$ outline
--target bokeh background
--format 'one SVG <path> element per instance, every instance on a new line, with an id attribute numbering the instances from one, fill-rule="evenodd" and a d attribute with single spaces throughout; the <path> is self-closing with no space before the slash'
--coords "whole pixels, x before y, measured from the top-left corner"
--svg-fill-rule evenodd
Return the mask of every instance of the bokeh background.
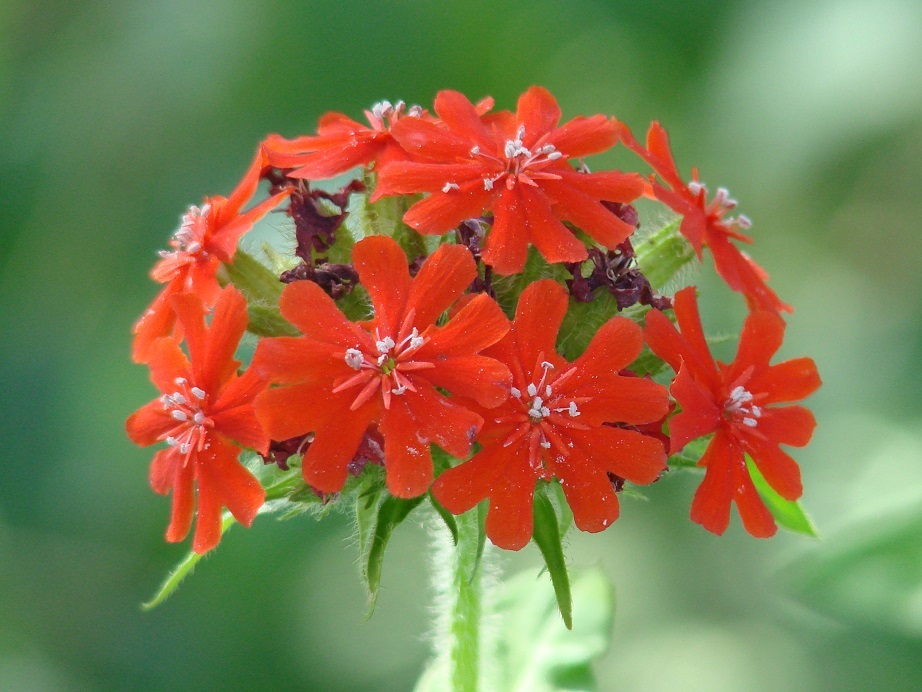
<path id="1" fill-rule="evenodd" d="M 377 614 L 367 623 L 346 520 L 258 520 L 250 532 L 235 528 L 170 602 L 148 614 L 139 609 L 186 547 L 162 543 L 169 502 L 148 490 L 146 475 L 150 454 L 126 440 L 122 420 L 154 395 L 144 369 L 129 362 L 129 327 L 158 289 L 145 275 L 187 205 L 232 189 L 263 135 L 309 133 L 326 109 L 353 114 L 383 98 L 427 105 L 446 86 L 509 108 L 529 84 L 544 84 L 558 97 L 566 114 L 614 113 L 641 134 L 653 118 L 668 126 L 682 170 L 698 165 L 703 181 L 729 187 L 754 222 L 755 256 L 772 274 L 772 286 L 795 307 L 782 356 L 814 355 L 826 385 L 810 401 L 820 423 L 813 445 L 798 453 L 806 483 L 805 503 L 822 534 L 821 541 L 785 534 L 767 542 L 750 539 L 736 523 L 719 539 L 686 520 L 695 477 L 678 474 L 649 491 L 649 502 L 626 500 L 622 519 L 605 534 L 571 538 L 572 567 L 603 566 L 615 582 L 618 602 L 612 649 L 596 666 L 602 690 L 920 689 L 922 680 L 922 237 L 922 5 L 915 0 L 723 1 L 365 1 L 193 0 L 61 2 L 5 0 L 0 5 L 0 435 L 4 469 L 0 490 L 0 686 L 4 689 L 409 689 L 426 657 L 427 600 L 423 530 L 402 526 L 388 556 Z M 715 332 L 739 329 L 743 304 L 704 271 L 705 319 Z M 515 568 L 538 569 L 533 546 L 515 558 Z M 614 153 L 599 166 L 630 160 Z"/>

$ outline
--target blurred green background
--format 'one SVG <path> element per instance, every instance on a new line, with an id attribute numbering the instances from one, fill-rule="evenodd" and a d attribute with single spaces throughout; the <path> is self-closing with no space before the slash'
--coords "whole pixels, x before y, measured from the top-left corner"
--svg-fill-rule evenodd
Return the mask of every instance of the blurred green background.
<path id="1" fill-rule="evenodd" d="M 806 504 L 824 537 L 819 541 L 788 535 L 757 542 L 734 525 L 719 539 L 686 520 L 695 477 L 678 474 L 650 489 L 650 502 L 625 499 L 622 519 L 604 535 L 571 537 L 572 566 L 603 565 L 616 583 L 618 602 L 613 647 L 596 668 L 604 690 L 922 689 L 922 246 L 922 4 L 912 0 L 594 2 L 590 0 L 331 2 L 195 0 L 60 2 L 0 2 L 0 439 L 7 469 L 0 487 L 0 689 L 234 689 L 403 690 L 411 686 L 426 657 L 425 532 L 407 524 L 395 535 L 376 615 L 367 624 L 346 521 L 259 519 L 251 531 L 234 529 L 169 603 L 146 615 L 139 608 L 187 547 L 163 544 L 169 501 L 149 491 L 146 475 L 151 452 L 132 447 L 122 430 L 125 417 L 155 394 L 144 369 L 129 362 L 130 326 L 158 289 L 145 275 L 189 204 L 232 190 L 262 136 L 311 133 L 321 112 L 336 109 L 354 115 L 381 98 L 428 105 L 439 88 L 457 88 L 473 99 L 489 94 L 505 109 L 532 83 L 548 86 L 566 114 L 612 112 L 642 134 L 651 118 L 667 125 L 683 173 L 697 164 L 706 183 L 728 186 L 754 221 L 755 257 L 771 272 L 773 288 L 795 307 L 782 356 L 814 355 L 826 385 L 809 401 L 820 423 L 813 445 L 795 454 L 804 469 Z M 704 269 L 705 321 L 713 331 L 738 330 L 745 307 Z M 512 560 L 516 569 L 539 563 L 533 545 Z M 600 165 L 631 161 L 616 153 Z"/>

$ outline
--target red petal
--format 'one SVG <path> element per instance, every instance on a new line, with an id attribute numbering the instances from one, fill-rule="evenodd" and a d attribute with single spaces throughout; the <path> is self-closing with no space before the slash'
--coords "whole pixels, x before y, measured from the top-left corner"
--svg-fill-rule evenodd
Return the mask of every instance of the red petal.
<path id="1" fill-rule="evenodd" d="M 408 498 L 415 497 L 427 491 L 433 479 L 433 465 L 428 441 L 420 440 L 418 422 L 401 397 L 393 396 L 391 400 L 391 408 L 383 413 L 379 429 L 384 437 L 386 480 L 388 489 L 394 497 Z"/>
<path id="2" fill-rule="evenodd" d="M 594 385 L 590 381 L 578 389 L 571 390 L 566 389 L 561 392 L 564 396 L 581 397 L 592 397 L 589 401 L 579 404 L 580 416 L 578 422 L 594 426 L 598 426 L 608 422 L 622 422 L 639 425 L 660 421 L 668 413 L 669 402 L 666 388 L 648 379 L 610 375 L 606 377 L 599 376 Z"/>
<path id="3" fill-rule="evenodd" d="M 442 126 L 432 122 L 416 118 L 402 118 L 394 126 L 391 131 L 392 136 L 400 145 L 405 150 L 415 157 L 421 157 L 435 161 L 450 162 L 470 156 L 470 151 L 473 145 L 470 140 L 446 129 Z"/>
<path id="4" fill-rule="evenodd" d="M 518 98 L 516 117 L 519 124 L 525 127 L 523 142 L 525 147 L 532 148 L 538 140 L 555 128 L 561 118 L 561 111 L 555 99 L 546 89 L 534 85 Z"/>
<path id="5" fill-rule="evenodd" d="M 181 281 L 171 281 L 156 297 L 146 312 L 137 321 L 133 327 L 132 332 L 136 335 L 133 343 L 132 356 L 133 361 L 137 363 L 148 362 L 150 355 L 150 349 L 153 343 L 157 339 L 169 336 L 175 323 L 175 314 L 172 307 L 171 299 L 177 292 L 181 286 Z"/>
<path id="6" fill-rule="evenodd" d="M 611 249 L 629 237 L 634 232 L 634 227 L 621 220 L 597 200 L 578 189 L 560 181 L 543 181 L 543 187 L 554 200 L 554 211 L 558 217 L 572 222 L 600 243 Z"/>
<path id="7" fill-rule="evenodd" d="M 568 294 L 564 287 L 552 280 L 540 280 L 529 285 L 520 296 L 512 329 L 519 356 L 519 361 L 524 368 L 529 369 L 536 365 L 540 354 L 544 354 L 544 359 L 551 360 L 556 356 L 556 339 L 568 307 Z"/>
<path id="8" fill-rule="evenodd" d="M 492 408 L 499 405 L 508 398 L 512 379 L 508 367 L 496 360 L 483 356 L 475 355 L 445 358 L 434 362 L 436 367 L 424 372 L 426 379 L 434 385 L 442 388 L 455 395 L 471 398 L 483 407 Z"/>
<path id="9" fill-rule="evenodd" d="M 477 181 L 482 188 L 482 176 L 491 174 L 482 165 L 471 163 L 425 163 L 406 161 L 392 163 L 381 169 L 374 198 L 396 194 L 410 194 L 442 191 L 447 183 L 459 185 Z"/>
<path id="10" fill-rule="evenodd" d="M 357 243 L 353 250 L 353 260 L 361 282 L 370 295 L 375 310 L 375 323 L 381 330 L 381 339 L 385 336 L 396 337 L 398 331 L 406 311 L 411 282 L 406 254 L 392 238 L 385 236 L 369 236 Z"/>
<path id="11" fill-rule="evenodd" d="M 505 447 L 499 443 L 486 447 L 469 460 L 442 473 L 432 486 L 432 491 L 438 501 L 454 514 L 460 514 L 469 510 L 492 493 L 494 485 L 508 467 L 518 462 L 527 464 L 527 459 L 516 459 L 520 454 L 517 446 Z"/>
<path id="12" fill-rule="evenodd" d="M 726 375 L 727 380 L 732 382 L 751 366 L 755 366 L 755 372 L 766 369 L 770 360 L 780 347 L 783 340 L 785 326 L 783 320 L 774 313 L 763 311 L 758 311 L 747 316 L 741 334 L 736 356 Z"/>
<path id="13" fill-rule="evenodd" d="M 287 285 L 280 298 L 280 309 L 283 315 L 306 336 L 328 344 L 336 344 L 346 348 L 359 347 L 370 352 L 374 347 L 374 343 L 367 332 L 348 320 L 338 308 L 332 298 L 318 285 L 311 281 L 297 281 Z"/>
<path id="14" fill-rule="evenodd" d="M 592 173 L 581 173 L 567 168 L 553 171 L 559 174 L 564 184 L 576 189 L 597 200 L 627 203 L 636 200 L 643 192 L 643 180 L 637 173 L 623 173 L 615 171 Z"/>
<path id="15" fill-rule="evenodd" d="M 195 496 L 194 489 L 194 474 L 192 465 L 183 465 L 181 459 L 175 454 L 169 455 L 170 450 L 162 450 L 163 457 L 171 456 L 173 478 L 170 487 L 172 494 L 171 519 L 166 531 L 165 537 L 168 542 L 178 542 L 184 540 L 188 533 L 191 526 L 194 513 Z"/>
<path id="16" fill-rule="evenodd" d="M 572 430 L 569 436 L 576 446 L 574 451 L 562 466 L 569 469 L 578 465 L 587 465 L 601 472 L 611 472 L 636 484 L 649 484 L 656 480 L 666 468 L 666 455 L 662 443 L 658 440 L 635 431 L 619 429 L 608 425 L 590 430 Z"/>
<path id="17" fill-rule="evenodd" d="M 459 297 L 477 276 L 476 264 L 470 251 L 465 247 L 458 245 L 441 245 L 433 254 L 428 257 L 413 280 L 409 292 L 407 308 L 415 310 L 414 326 L 421 330 L 430 325 Z"/>
<path id="18" fill-rule="evenodd" d="M 492 542 L 499 547 L 510 550 L 519 550 L 530 541 L 533 531 L 533 500 L 536 475 L 528 462 L 527 447 L 520 445 L 511 445 L 515 452 L 511 451 L 502 475 L 495 483 L 490 495 L 490 506 L 486 521 L 486 532 Z"/>
<path id="19" fill-rule="evenodd" d="M 147 446 L 157 443 L 176 426 L 176 420 L 169 415 L 160 399 L 156 399 L 138 410 L 127 419 L 126 428 L 129 438 L 136 444 L 140 446 Z"/>
<path id="20" fill-rule="evenodd" d="M 617 142 L 618 136 L 614 125 L 607 117 L 600 115 L 588 117 L 576 117 L 551 133 L 545 141 L 555 146 L 558 151 L 571 158 L 583 157 L 601 152 L 613 146 Z"/>
<path id="21" fill-rule="evenodd" d="M 195 458 L 199 505 L 193 547 L 196 553 L 203 554 L 216 546 L 221 539 L 221 522 L 222 506 L 226 506 L 236 520 L 249 528 L 263 502 L 266 494 L 257 480 L 237 460 L 238 448 L 216 436 L 211 436 L 209 448 L 197 454 Z"/>
<path id="22" fill-rule="evenodd" d="M 402 395 L 394 395 L 391 399 L 391 409 L 404 407 L 414 428 L 414 435 L 422 443 L 434 442 L 456 458 L 464 458 L 470 454 L 472 441 L 483 424 L 483 419 L 478 415 L 439 394 L 430 384 L 421 378 L 413 378 L 413 384 L 417 387 L 417 392 L 407 391 Z M 388 439 L 385 435 L 385 448 Z"/>
<path id="23" fill-rule="evenodd" d="M 612 524 L 619 516 L 619 504 L 611 483 L 606 474 L 597 464 L 595 459 L 583 457 L 582 453 L 575 451 L 565 458 L 558 457 L 558 461 L 553 464 L 552 472 L 559 478 L 568 503 L 573 512 L 575 525 L 581 530 L 595 533 L 603 530 Z"/>
<path id="24" fill-rule="evenodd" d="M 256 192 L 262 170 L 267 164 L 264 153 L 261 146 L 257 151 L 251 164 L 237 187 L 229 196 L 219 212 L 217 220 L 221 226 L 236 214 L 246 205 Z"/>
<path id="25" fill-rule="evenodd" d="M 253 449 L 264 455 L 267 451 L 270 440 L 257 419 L 252 404 L 228 409 L 217 414 L 210 416 L 215 425 L 215 430 L 242 447 Z"/>
<path id="26" fill-rule="evenodd" d="M 426 341 L 414 355 L 414 359 L 435 362 L 438 368 L 438 361 L 447 358 L 473 355 L 498 342 L 509 331 L 510 323 L 496 302 L 486 294 L 479 294 L 466 303 L 446 324 L 427 333 Z"/>
<path id="27" fill-rule="evenodd" d="M 355 391 L 348 391 L 330 395 L 329 386 L 311 384 L 281 387 L 267 390 L 257 397 L 254 403 L 257 418 L 271 439 L 284 440 L 303 435 L 324 426 L 333 417 L 349 417 L 348 409 L 355 397 Z"/>
<path id="28" fill-rule="evenodd" d="M 758 421 L 756 430 L 774 443 L 802 447 L 809 443 L 816 425 L 816 421 L 812 413 L 806 408 L 799 406 L 787 406 L 783 407 L 768 407 L 762 409 L 762 414 Z"/>
<path id="29" fill-rule="evenodd" d="M 779 495 L 790 501 L 795 501 L 801 497 L 803 490 L 800 470 L 795 460 L 779 448 L 778 444 L 774 441 L 750 437 L 744 442 L 753 460 L 767 482 Z"/>
<path id="30" fill-rule="evenodd" d="M 674 303 L 674 312 L 681 330 L 681 334 L 686 344 L 683 357 L 691 369 L 691 373 L 695 379 L 713 389 L 719 381 L 717 370 L 702 328 L 696 297 L 696 287 L 689 286 L 676 293 Z"/>
<path id="31" fill-rule="evenodd" d="M 767 395 L 763 401 L 769 403 L 797 401 L 811 395 L 821 384 L 814 360 L 805 357 L 789 360 L 772 366 L 767 369 L 755 373 L 749 384 L 753 393 L 762 393 Z"/>
<path id="32" fill-rule="evenodd" d="M 379 405 L 377 400 L 373 399 L 355 411 L 351 411 L 337 407 L 332 415 L 328 415 L 322 426 L 317 426 L 314 440 L 310 445 L 304 458 L 303 475 L 306 482 L 320 491 L 329 493 L 341 491 L 347 477 L 349 462 L 353 459 L 370 424 L 373 420 Z M 328 398 L 327 406 L 332 407 Z"/>
<path id="33" fill-rule="evenodd" d="M 154 342 L 150 349 L 149 358 L 150 378 L 162 393 L 172 393 L 176 391 L 177 387 L 175 380 L 180 377 L 191 379 L 189 362 L 176 341 L 171 338 L 162 338 Z"/>
<path id="34" fill-rule="evenodd" d="M 294 384 L 306 382 L 317 383 L 323 381 L 328 382 L 345 373 L 344 350 L 340 347 L 303 337 L 275 337 L 260 339 L 250 367 L 267 380 L 279 384 Z"/>
<path id="35" fill-rule="evenodd" d="M 445 90 L 438 92 L 434 102 L 434 109 L 443 122 L 454 132 L 470 141 L 470 145 L 490 146 L 491 142 L 490 138 L 475 108 L 467 98 L 458 92 L 449 90 Z"/>
<path id="36" fill-rule="evenodd" d="M 434 192 L 427 198 L 413 205 L 404 216 L 404 222 L 424 235 L 432 235 L 443 234 L 456 228 L 462 221 L 479 216 L 487 209 L 495 194 L 494 192 L 485 190 L 481 179 L 462 184 L 458 190 L 452 190 L 447 193 Z"/>
<path id="37" fill-rule="evenodd" d="M 676 454 L 690 441 L 714 432 L 721 425 L 721 409 L 716 405 L 712 393 L 694 380 L 684 363 L 671 387 L 671 392 L 682 408 L 681 412 L 669 419 L 670 443 L 670 454 Z"/>
<path id="38" fill-rule="evenodd" d="M 297 169 L 290 173 L 288 177 L 315 180 L 319 180 L 332 178 L 360 165 L 364 165 L 373 161 L 386 145 L 386 138 L 367 139 L 363 141 L 350 138 L 347 141 L 335 144 L 317 152 L 305 155 L 299 159 Z"/>
<path id="39" fill-rule="evenodd" d="M 659 122 L 654 121 L 650 126 L 647 135 L 647 148 L 650 156 L 645 157 L 650 164 L 675 190 L 686 189 L 686 185 L 679 174 L 671 152 L 667 133 Z"/>
<path id="40" fill-rule="evenodd" d="M 577 262 L 585 260 L 588 256 L 585 246 L 554 214 L 544 194 L 530 186 L 520 185 L 520 194 L 522 202 L 522 210 L 526 218 L 526 227 L 529 239 L 548 263 Z"/>
<path id="41" fill-rule="evenodd" d="M 527 255 L 528 235 L 524 207 L 519 190 L 521 186 L 517 185 L 510 190 L 504 183 L 500 189 L 500 196 L 494 206 L 494 224 L 487 237 L 482 256 L 483 261 L 492 267 L 497 274 L 507 275 L 521 272 L 524 268 Z"/>
<path id="42" fill-rule="evenodd" d="M 773 536 L 777 529 L 774 518 L 761 499 L 745 468 L 737 469 L 735 481 L 736 488 L 734 499 L 745 529 L 753 536 L 757 538 L 767 538 Z"/>
<path id="43" fill-rule="evenodd" d="M 152 488 L 157 494 L 165 495 L 169 493 L 175 482 L 175 474 L 177 466 L 177 461 L 176 450 L 172 448 L 158 450 L 154 455 L 150 470 L 149 479 Z M 181 459 L 179 463 L 181 466 Z"/>
<path id="44" fill-rule="evenodd" d="M 722 432 L 718 431 L 707 448 L 698 465 L 706 466 L 705 477 L 695 494 L 691 509 L 691 519 L 713 533 L 721 536 L 729 524 L 730 508 L 734 495 L 734 482 L 735 478 L 734 467 L 743 464 L 742 451 Z"/>
<path id="45" fill-rule="evenodd" d="M 659 357 L 669 364 L 674 371 L 678 372 L 684 359 L 687 346 L 672 323 L 661 311 L 653 309 L 645 317 L 644 338 L 651 350 Z"/>
<path id="46" fill-rule="evenodd" d="M 634 361 L 640 353 L 643 347 L 642 331 L 633 321 L 620 317 L 614 317 L 600 327 L 583 353 L 573 364 L 579 371 L 575 377 L 581 382 L 603 374 L 616 373 Z"/>

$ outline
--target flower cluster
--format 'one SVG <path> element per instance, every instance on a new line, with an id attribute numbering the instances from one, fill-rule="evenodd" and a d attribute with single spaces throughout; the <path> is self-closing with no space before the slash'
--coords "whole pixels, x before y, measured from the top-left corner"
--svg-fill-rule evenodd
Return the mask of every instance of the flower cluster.
<path id="1" fill-rule="evenodd" d="M 712 532 L 723 533 L 735 502 L 746 530 L 756 537 L 774 534 L 775 522 L 751 477 L 748 457 L 777 495 L 796 502 L 802 491 L 798 466 L 779 445 L 805 446 L 816 424 L 808 409 L 793 404 L 820 386 L 816 368 L 808 357 L 770 365 L 784 335 L 782 313 L 792 310 L 767 286 L 765 272 L 734 245 L 751 225 L 722 187 L 710 198 L 701 182 L 680 177 L 664 128 L 654 122 L 643 147 L 624 124 L 607 115 L 576 117 L 561 124 L 561 109 L 547 90 L 533 86 L 520 97 L 515 111 L 494 111 L 492 98 L 475 104 L 455 91 L 439 92 L 431 110 L 383 101 L 365 112 L 367 126 L 337 112 L 322 116 L 315 135 L 290 139 L 269 135 L 234 193 L 189 208 L 151 277 L 166 285 L 134 327 L 133 359 L 146 364 L 162 395 L 128 418 L 128 434 L 138 445 L 166 444 L 155 455 L 149 478 L 156 492 L 173 494 L 168 541 L 185 539 L 199 501 L 193 550 L 204 553 L 220 541 L 222 508 L 249 526 L 267 498 L 262 463 L 299 481 L 278 498 L 295 505 L 306 496 L 340 503 L 375 484 L 397 501 L 427 496 L 440 512 L 462 514 L 485 502 L 485 532 L 494 544 L 517 551 L 533 538 L 536 494 L 561 489 L 555 504 L 583 531 L 600 532 L 619 518 L 619 494 L 626 484 L 649 485 L 661 478 L 690 441 L 711 436 L 698 462 L 706 472 L 692 503 L 691 518 Z M 664 239 L 688 246 L 684 261 L 700 260 L 706 247 L 728 287 L 743 294 L 750 308 L 732 364 L 714 361 L 701 324 L 693 285 L 668 295 L 656 251 Z M 291 217 L 296 244 L 287 259 L 274 248 L 269 268 L 238 248 L 239 239 L 264 215 L 277 208 Z M 653 171 L 590 171 L 582 160 L 620 143 Z M 634 204 L 641 196 L 672 209 L 682 221 L 642 235 Z M 234 356 L 246 330 L 259 340 L 246 368 Z M 336 192 L 310 185 L 352 171 L 357 178 Z M 263 180 L 268 193 L 246 211 Z"/>

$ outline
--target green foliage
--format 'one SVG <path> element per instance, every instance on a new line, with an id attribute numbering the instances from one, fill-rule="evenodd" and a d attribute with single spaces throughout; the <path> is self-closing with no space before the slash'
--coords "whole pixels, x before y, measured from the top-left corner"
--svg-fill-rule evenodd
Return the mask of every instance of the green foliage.
<path id="1" fill-rule="evenodd" d="M 412 510 L 416 508 L 426 497 L 422 496 L 410 499 L 404 499 L 386 495 L 377 508 L 373 532 L 368 528 L 368 535 L 370 542 L 366 558 L 363 562 L 362 570 L 369 596 L 369 602 L 366 618 L 370 617 L 374 611 L 379 588 L 385 551 L 391 535 L 396 527 L 405 520 Z"/>
<path id="2" fill-rule="evenodd" d="M 549 278 L 557 281 L 562 284 L 572 275 L 560 264 L 548 264 L 540 254 L 533 246 L 529 246 L 525 266 L 522 273 L 509 276 L 502 276 L 494 275 L 493 284 L 497 301 L 507 315 L 512 319 L 519 296 L 524 289 L 530 284 L 536 281 Z"/>
<path id="3" fill-rule="evenodd" d="M 167 576 L 151 600 L 142 604 L 142 610 L 151 610 L 166 601 L 176 590 L 183 581 L 193 572 L 195 567 L 204 555 L 189 551 L 186 555 Z M 221 532 L 223 536 L 235 522 L 234 518 L 229 512 L 225 511 L 222 519 Z"/>
<path id="4" fill-rule="evenodd" d="M 680 219 L 676 219 L 662 228 L 648 235 L 637 238 L 633 241 L 636 257 L 637 266 L 657 292 L 663 293 L 674 286 L 675 281 L 695 257 L 694 250 L 691 245 L 679 232 Z"/>
<path id="5" fill-rule="evenodd" d="M 243 294 L 247 301 L 250 322 L 248 327 L 249 331 L 259 336 L 295 336 L 300 333 L 280 314 L 278 302 L 284 286 L 270 269 L 247 253 L 238 249 L 231 264 L 224 265 L 223 270 L 227 277 Z"/>
<path id="6" fill-rule="evenodd" d="M 540 549 L 553 585 L 559 611 L 566 628 L 572 630 L 572 599 L 569 578 L 566 567 L 561 534 L 557 515 L 551 502 L 543 491 L 535 492 L 534 503 L 534 526 L 533 539 Z"/>
<path id="7" fill-rule="evenodd" d="M 541 576 L 536 583 L 533 573 L 528 572 L 517 575 L 505 583 L 497 608 L 502 621 L 502 635 L 497 647 L 497 667 L 503 679 L 493 688 L 518 692 L 549 692 L 555 690 L 596 690 L 597 686 L 591 666 L 592 660 L 601 656 L 609 648 L 614 612 L 614 594 L 610 583 L 600 568 L 577 573 L 572 585 L 574 624 L 572 630 L 566 629 L 556 614 L 555 594 L 548 578 Z"/>
<path id="8" fill-rule="evenodd" d="M 849 527 L 823 546 L 790 566 L 785 572 L 788 590 L 805 603 L 817 610 L 842 620 L 915 638 L 922 636 L 922 513 L 917 506 L 910 510 Z"/>

